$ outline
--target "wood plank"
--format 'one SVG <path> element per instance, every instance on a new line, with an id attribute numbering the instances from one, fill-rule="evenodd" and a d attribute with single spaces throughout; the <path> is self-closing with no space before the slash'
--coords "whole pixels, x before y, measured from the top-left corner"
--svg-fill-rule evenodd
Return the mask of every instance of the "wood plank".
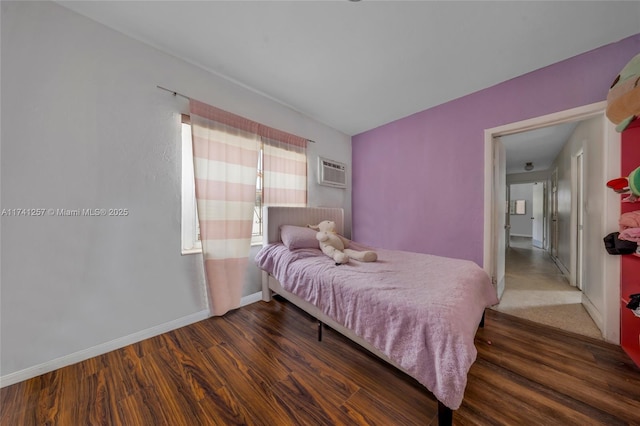
<path id="1" fill-rule="evenodd" d="M 146 387 L 137 392 L 118 401 L 118 407 L 122 421 L 121 425 L 167 425 L 172 424 L 167 416 L 169 410 L 164 404 L 163 398 L 159 395 L 158 390 L 154 387 Z"/>
<path id="2" fill-rule="evenodd" d="M 483 398 L 488 397 L 488 394 L 494 394 L 495 401 L 493 405 L 499 410 L 508 404 L 510 415 L 516 415 L 507 423 L 514 424 L 526 424 L 532 422 L 536 424 L 556 424 L 569 425 L 578 424 L 582 425 L 593 424 L 597 421 L 603 425 L 611 425 L 616 424 L 615 419 L 587 405 L 583 405 L 579 410 L 565 411 L 564 407 L 568 405 L 578 406 L 577 401 L 569 400 L 565 395 L 551 391 L 547 388 L 488 362 L 481 358 L 473 366 L 469 375 L 470 388 L 476 388 L 480 391 L 486 393 Z"/>
<path id="3" fill-rule="evenodd" d="M 351 420 L 351 423 L 362 425 L 375 425 L 386 426 L 385 422 L 390 417 L 394 419 L 395 424 L 402 425 L 424 425 L 437 418 L 437 413 L 425 406 L 415 406 L 408 410 L 399 407 L 393 404 L 393 402 L 377 397 L 364 389 L 360 389 L 351 396 L 342 406 L 342 408 Z"/>
<path id="4" fill-rule="evenodd" d="M 276 398 L 286 411 L 288 420 L 296 424 L 313 426 L 318 425 L 350 424 L 349 419 L 343 411 L 337 409 L 345 400 L 334 393 L 330 385 L 323 385 L 322 381 L 313 375 L 308 375 L 292 373 L 285 379 L 274 385 L 273 392 Z"/>

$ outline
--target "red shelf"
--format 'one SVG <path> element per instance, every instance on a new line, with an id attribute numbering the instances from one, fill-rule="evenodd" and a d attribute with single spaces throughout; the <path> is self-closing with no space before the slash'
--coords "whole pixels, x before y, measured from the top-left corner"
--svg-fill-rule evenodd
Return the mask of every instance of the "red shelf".
<path id="1" fill-rule="evenodd" d="M 624 352 L 625 351 L 636 365 L 640 366 L 640 349 L 636 348 L 631 350 L 630 346 L 626 345 L 624 347 L 623 345 Z M 636 345 L 638 345 L 637 343 L 636 341 Z"/>
<path id="2" fill-rule="evenodd" d="M 626 307 L 629 295 L 640 292 L 640 263 L 637 259 L 640 255 L 636 253 L 630 255 L 621 256 L 621 288 L 620 323 L 621 346 L 636 365 L 640 366 L 640 317 L 636 317 L 632 311 Z M 640 119 L 633 122 L 621 135 L 621 176 L 626 176 L 640 165 Z M 640 205 L 636 203 L 621 202 L 621 212 L 623 213 L 640 209 Z"/>
<path id="3" fill-rule="evenodd" d="M 636 317 L 630 309 L 626 308 L 626 303 L 621 306 L 621 322 L 626 325 L 621 328 L 621 345 L 624 350 L 637 365 L 640 365 L 640 317 Z"/>

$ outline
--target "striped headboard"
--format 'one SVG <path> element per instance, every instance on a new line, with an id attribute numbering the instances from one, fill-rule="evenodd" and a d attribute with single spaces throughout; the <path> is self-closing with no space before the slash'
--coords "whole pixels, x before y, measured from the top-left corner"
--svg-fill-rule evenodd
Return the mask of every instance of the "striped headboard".
<path id="1" fill-rule="evenodd" d="M 344 231 L 344 214 L 343 209 L 339 208 L 309 207 L 288 207 L 266 206 L 263 209 L 263 230 L 264 236 L 263 241 L 263 245 L 280 242 L 280 226 L 285 225 L 305 226 L 310 225 L 315 225 L 324 220 L 330 220 L 336 222 L 336 231 L 341 235 Z"/>

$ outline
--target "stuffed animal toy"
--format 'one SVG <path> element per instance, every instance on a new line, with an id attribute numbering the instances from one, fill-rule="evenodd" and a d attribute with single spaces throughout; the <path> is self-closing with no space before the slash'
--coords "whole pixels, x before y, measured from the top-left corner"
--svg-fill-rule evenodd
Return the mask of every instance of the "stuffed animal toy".
<path id="1" fill-rule="evenodd" d="M 373 262 L 377 260 L 377 254 L 372 251 L 358 251 L 347 248 L 349 244 L 349 240 L 338 234 L 335 230 L 335 222 L 326 220 L 314 226 L 308 224 L 308 227 L 317 231 L 316 238 L 319 241 L 321 250 L 328 256 L 334 260 L 337 265 L 348 263 L 350 258 L 363 262 Z"/>
<path id="2" fill-rule="evenodd" d="M 612 84 L 607 96 L 607 102 L 606 115 L 610 121 L 617 125 L 616 130 L 621 132 L 635 119 L 640 115 L 640 53 L 629 61 L 621 71 Z"/>
<path id="3" fill-rule="evenodd" d="M 628 192 L 632 193 L 621 201 L 626 202 L 637 202 L 640 198 L 640 166 L 631 172 L 628 177 L 622 177 L 611 180 L 607 182 L 607 187 L 611 188 L 617 193 L 623 194 Z"/>

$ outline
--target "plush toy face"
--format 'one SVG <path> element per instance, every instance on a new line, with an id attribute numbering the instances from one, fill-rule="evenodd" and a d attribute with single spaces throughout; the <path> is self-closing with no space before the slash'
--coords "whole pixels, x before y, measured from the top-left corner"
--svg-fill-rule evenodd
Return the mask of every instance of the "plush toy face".
<path id="1" fill-rule="evenodd" d="M 316 226 L 318 227 L 313 227 L 313 229 L 316 229 L 321 232 L 335 232 L 336 225 L 335 222 L 326 220 L 321 222 Z"/>
<path id="2" fill-rule="evenodd" d="M 616 130 L 621 131 L 625 129 L 630 122 L 640 115 L 640 54 L 634 57 L 621 71 L 613 83 L 607 95 L 607 101 L 606 116 L 615 124 L 617 124 Z"/>

